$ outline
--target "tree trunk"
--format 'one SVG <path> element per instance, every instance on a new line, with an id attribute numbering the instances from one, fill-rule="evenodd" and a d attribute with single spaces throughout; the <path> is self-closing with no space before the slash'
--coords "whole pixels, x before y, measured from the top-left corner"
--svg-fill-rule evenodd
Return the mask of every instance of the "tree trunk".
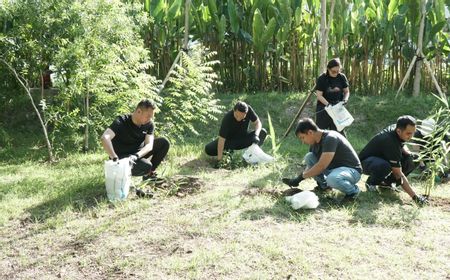
<path id="1" fill-rule="evenodd" d="M 10 70 L 14 75 L 21 86 L 25 89 L 37 116 L 42 127 L 48 151 L 48 158 L 49 162 L 53 162 L 55 161 L 52 150 L 52 147 L 50 142 L 48 136 L 47 128 L 36 105 L 35 104 L 29 88 L 21 78 L 12 66 L 4 60 L 0 58 L 0 61 L 4 63 Z"/>
<path id="2" fill-rule="evenodd" d="M 84 136 L 84 145 L 83 149 L 85 153 L 86 152 L 89 150 L 89 108 L 90 110 L 89 103 L 89 99 L 90 97 L 89 92 L 88 90 L 86 96 L 85 101 L 86 119 L 85 131 Z"/>
<path id="3" fill-rule="evenodd" d="M 426 4 L 427 0 L 422 0 L 421 3 L 421 20 L 419 29 L 418 40 L 416 55 L 420 58 L 416 61 L 415 70 L 415 75 L 413 87 L 413 96 L 418 96 L 420 91 L 421 72 L 422 62 L 421 55 L 422 57 L 422 51 L 423 37 L 425 21 L 426 11 L 425 12 Z"/>

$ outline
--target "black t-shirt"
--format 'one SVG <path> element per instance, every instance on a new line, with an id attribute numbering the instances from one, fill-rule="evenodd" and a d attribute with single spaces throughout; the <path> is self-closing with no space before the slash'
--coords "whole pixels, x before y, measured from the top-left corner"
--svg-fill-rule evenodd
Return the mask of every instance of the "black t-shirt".
<path id="1" fill-rule="evenodd" d="M 334 105 L 343 100 L 344 96 L 343 89 L 348 88 L 349 84 L 347 79 L 344 74 L 340 73 L 335 77 L 330 76 L 324 73 L 318 77 L 315 89 L 323 92 L 323 96 L 329 103 Z M 316 107 L 318 111 L 322 109 L 326 106 L 319 101 L 317 101 L 317 105 Z M 337 86 L 340 90 L 336 92 L 331 91 Z"/>
<path id="2" fill-rule="evenodd" d="M 115 134 L 115 136 L 112 140 L 113 147 L 115 151 L 119 158 L 125 157 L 131 154 L 137 153 L 145 139 L 146 135 L 150 135 L 154 133 L 154 126 L 153 122 L 150 122 L 141 126 L 136 126 L 132 121 L 131 113 L 123 116 L 118 116 L 109 127 Z"/>
<path id="3" fill-rule="evenodd" d="M 349 142 L 344 136 L 339 133 L 335 131 L 324 130 L 321 138 L 320 142 L 310 146 L 310 151 L 319 159 L 322 153 L 331 152 L 335 153 L 333 158 L 327 169 L 334 169 L 340 167 L 348 167 L 353 168 L 357 170 L 361 173 L 362 169 L 360 161 L 356 152 L 352 146 Z"/>
<path id="4" fill-rule="evenodd" d="M 258 118 L 257 114 L 254 111 L 251 106 L 248 106 L 248 111 L 245 118 L 239 122 L 234 118 L 234 111 L 232 110 L 226 113 L 222 121 L 219 133 L 219 136 L 228 139 L 238 138 L 246 135 L 250 121 L 255 122 Z"/>
<path id="5" fill-rule="evenodd" d="M 373 137 L 360 153 L 359 156 L 360 160 L 362 161 L 369 157 L 373 156 L 381 158 L 389 162 L 392 167 L 401 167 L 402 152 L 402 148 L 404 144 L 404 141 L 400 139 L 395 129 L 396 125 L 394 124 L 384 129 L 379 133 Z"/>

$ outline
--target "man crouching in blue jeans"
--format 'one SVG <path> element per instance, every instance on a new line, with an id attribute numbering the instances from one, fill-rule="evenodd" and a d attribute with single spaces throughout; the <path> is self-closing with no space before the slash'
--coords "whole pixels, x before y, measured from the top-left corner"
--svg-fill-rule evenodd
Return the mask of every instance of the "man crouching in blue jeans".
<path id="1" fill-rule="evenodd" d="M 346 138 L 336 131 L 332 131 L 319 129 L 313 120 L 309 118 L 305 118 L 300 120 L 295 132 L 296 136 L 305 144 L 310 145 L 310 152 L 307 153 L 304 158 L 306 165 L 306 170 L 301 174 L 293 179 L 283 178 L 282 182 L 292 187 L 298 186 L 301 181 L 307 178 L 314 177 L 318 185 L 314 191 L 322 191 L 333 188 L 343 192 L 345 196 L 342 202 L 349 202 L 354 201 L 360 192 L 360 190 L 356 184 L 361 178 L 362 169 L 360 161 L 357 154 L 352 146 Z"/>

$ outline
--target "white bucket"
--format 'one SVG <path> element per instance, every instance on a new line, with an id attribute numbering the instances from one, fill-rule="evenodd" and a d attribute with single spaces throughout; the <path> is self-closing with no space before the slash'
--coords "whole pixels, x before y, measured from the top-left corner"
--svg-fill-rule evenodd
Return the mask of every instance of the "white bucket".
<path id="1" fill-rule="evenodd" d="M 131 167 L 130 162 L 128 158 L 124 158 L 116 161 L 109 160 L 104 163 L 105 177 L 105 184 L 106 188 L 107 196 L 110 201 L 120 200 L 124 200 L 128 197 L 129 190 L 131 183 Z"/>
<path id="2" fill-rule="evenodd" d="M 248 163 L 252 164 L 265 163 L 271 162 L 275 159 L 273 157 L 267 154 L 256 144 L 252 144 L 251 146 L 247 148 L 243 155 L 244 160 Z"/>
<path id="3" fill-rule="evenodd" d="M 310 191 L 303 191 L 301 192 L 296 194 L 292 196 L 285 197 L 286 201 L 287 201 L 291 203 L 291 207 L 296 210 L 301 208 L 304 209 L 313 209 L 317 208 L 319 204 L 319 200 L 317 196 L 317 195 Z"/>

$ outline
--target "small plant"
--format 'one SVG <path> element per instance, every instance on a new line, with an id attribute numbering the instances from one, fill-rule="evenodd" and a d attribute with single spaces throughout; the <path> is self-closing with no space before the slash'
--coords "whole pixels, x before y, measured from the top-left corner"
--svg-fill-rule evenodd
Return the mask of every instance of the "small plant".
<path id="1" fill-rule="evenodd" d="M 235 155 L 233 151 L 225 151 L 224 150 L 222 159 L 220 163 L 220 168 L 226 169 L 228 170 L 232 170 L 247 166 L 247 164 L 240 155 Z"/>
<path id="2" fill-rule="evenodd" d="M 435 120 L 435 125 L 432 131 L 428 134 L 420 141 L 421 150 L 419 160 L 423 160 L 427 162 L 428 169 L 426 183 L 425 196 L 429 196 L 432 190 L 435 186 L 436 181 L 435 178 L 441 174 L 445 174 L 448 170 L 449 167 L 448 156 L 450 149 L 449 137 L 450 133 L 450 107 L 447 99 L 435 96 L 443 105 L 434 112 L 429 118 Z"/>
<path id="3" fill-rule="evenodd" d="M 274 157 L 276 156 L 281 144 L 279 142 L 277 145 L 276 140 L 276 136 L 274 126 L 273 126 L 270 114 L 268 112 L 268 118 L 269 132 L 269 136 L 271 140 L 272 149 L 272 153 Z"/>

